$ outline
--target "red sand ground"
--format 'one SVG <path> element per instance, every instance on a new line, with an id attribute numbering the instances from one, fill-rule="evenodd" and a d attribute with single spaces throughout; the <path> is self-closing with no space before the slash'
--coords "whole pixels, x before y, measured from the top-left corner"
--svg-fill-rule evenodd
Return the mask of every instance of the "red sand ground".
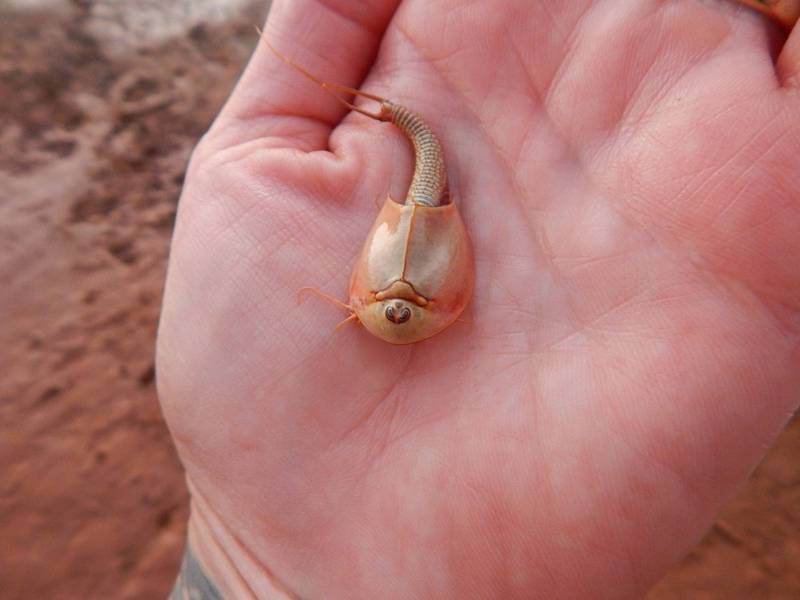
<path id="1" fill-rule="evenodd" d="M 102 3 L 89 0 L 5 0 L 0 6 L 0 276 L 0 366 L 1 483 L 0 492 L 1 596 L 5 599 L 159 598 L 166 595 L 177 569 L 187 515 L 187 497 L 180 468 L 158 409 L 153 382 L 153 346 L 169 240 L 183 173 L 190 150 L 224 100 L 255 41 L 252 25 L 261 21 L 266 2 L 197 0 Z M 703 543 L 650 593 L 649 599 L 800 598 L 800 423 L 794 423 Z"/>

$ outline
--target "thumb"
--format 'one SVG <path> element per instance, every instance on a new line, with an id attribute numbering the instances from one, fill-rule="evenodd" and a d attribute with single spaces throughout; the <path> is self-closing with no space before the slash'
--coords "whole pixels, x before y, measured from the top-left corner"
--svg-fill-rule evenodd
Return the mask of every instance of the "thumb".
<path id="1" fill-rule="evenodd" d="M 276 139 L 280 147 L 293 147 L 308 151 L 326 148 L 331 131 L 348 110 L 325 94 L 315 93 L 311 83 L 288 67 L 263 44 L 258 44 L 250 61 L 234 91 L 212 128 L 216 145 L 226 147 L 265 137 Z M 399 0 L 277 0 L 273 3 L 263 33 L 278 50 L 322 79 L 357 88 L 372 64 L 385 31 L 399 3 Z"/>

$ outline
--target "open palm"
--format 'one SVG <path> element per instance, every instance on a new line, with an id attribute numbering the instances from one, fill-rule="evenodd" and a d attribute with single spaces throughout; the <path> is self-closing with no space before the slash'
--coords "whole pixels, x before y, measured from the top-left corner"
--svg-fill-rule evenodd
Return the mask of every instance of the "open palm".
<path id="1" fill-rule="evenodd" d="M 228 105 L 195 152 L 179 210 L 159 339 L 158 366 L 161 401 L 186 469 L 193 500 L 191 542 L 216 583 L 232 596 L 294 594 L 307 598 L 624 598 L 640 594 L 697 540 L 727 496 L 740 484 L 796 407 L 800 352 L 800 96 L 797 92 L 798 33 L 786 44 L 761 16 L 728 2 L 448 1 L 368 2 L 276 1 L 265 33 L 278 48 L 323 78 L 386 96 L 422 114 L 443 141 L 453 193 L 472 236 L 476 258 L 476 292 L 463 322 L 418 345 L 395 348 L 354 325 L 333 331 L 345 313 L 313 298 L 297 305 L 297 290 L 310 285 L 342 298 L 359 248 L 386 193 L 403 199 L 413 164 L 409 145 L 394 127 L 351 114 L 260 46 Z"/>

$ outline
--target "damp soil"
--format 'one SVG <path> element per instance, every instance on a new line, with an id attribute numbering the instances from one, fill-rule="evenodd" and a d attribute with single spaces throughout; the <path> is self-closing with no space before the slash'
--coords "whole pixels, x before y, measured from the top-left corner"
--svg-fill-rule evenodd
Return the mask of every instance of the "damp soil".
<path id="1" fill-rule="evenodd" d="M 1 598 L 16 599 L 165 598 L 177 571 L 185 535 L 187 496 L 182 471 L 159 410 L 154 383 L 154 342 L 171 232 L 185 168 L 192 149 L 229 93 L 254 44 L 253 24 L 262 22 L 265 2 L 241 2 L 231 14 L 220 14 L 215 2 L 118 2 L 12 0 L 0 3 L 0 272 L 0 494 Z"/>

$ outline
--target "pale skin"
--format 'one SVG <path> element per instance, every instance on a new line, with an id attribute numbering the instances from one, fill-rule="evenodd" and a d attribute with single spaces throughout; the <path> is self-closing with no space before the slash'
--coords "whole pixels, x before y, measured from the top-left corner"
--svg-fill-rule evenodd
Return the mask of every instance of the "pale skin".
<path id="1" fill-rule="evenodd" d="M 278 49 L 323 78 L 399 101 L 424 117 L 442 141 L 452 190 L 473 239 L 476 261 L 475 295 L 461 322 L 424 343 L 403 347 L 387 345 L 352 322 L 335 332 L 346 311 L 312 296 L 298 305 L 297 290 L 311 285 L 346 302 L 347 281 L 363 240 L 386 193 L 402 200 L 413 167 L 409 146 L 394 127 L 351 113 L 260 45 L 237 88 L 193 157 L 179 209 L 158 343 L 158 392 L 193 494 L 189 541 L 208 578 L 229 598 L 636 598 L 698 541 L 797 408 L 800 379 L 800 32 L 788 35 L 751 10 L 722 0 L 511 2 L 375 2 L 276 0 L 264 33 Z"/>

